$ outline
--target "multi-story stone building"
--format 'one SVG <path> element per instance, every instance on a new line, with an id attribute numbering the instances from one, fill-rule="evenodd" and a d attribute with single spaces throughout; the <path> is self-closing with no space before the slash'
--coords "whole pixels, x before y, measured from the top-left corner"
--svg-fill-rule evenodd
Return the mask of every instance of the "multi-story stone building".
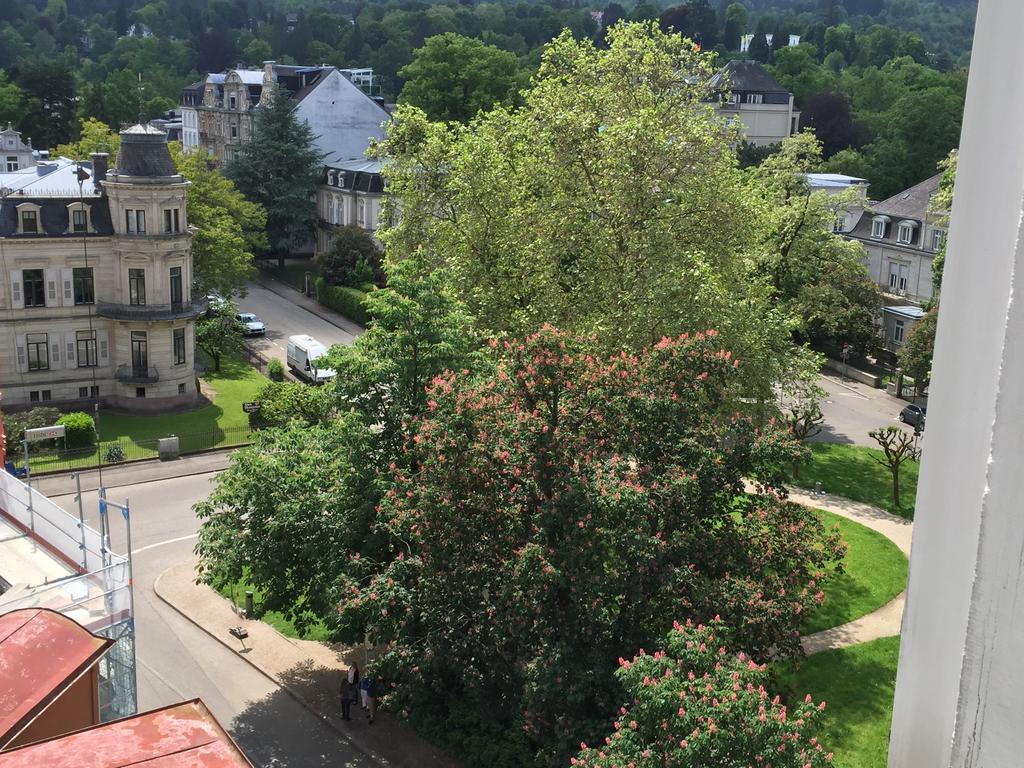
<path id="1" fill-rule="evenodd" d="M 384 137 L 383 125 L 390 117 L 379 98 L 372 97 L 366 92 L 372 84 L 372 69 L 342 70 L 328 66 L 310 67 L 283 65 L 268 60 L 261 69 L 235 68 L 221 74 L 209 74 L 202 82 L 189 85 L 182 93 L 182 138 L 185 149 L 206 148 L 220 164 L 230 160 L 241 145 L 252 136 L 256 108 L 267 100 L 274 83 L 284 88 L 296 104 L 296 116 L 307 123 L 313 131 L 315 147 L 326 157 L 363 157 L 371 139 Z"/>
<path id="2" fill-rule="evenodd" d="M 194 404 L 197 398 L 194 364 L 194 321 L 206 307 L 191 296 L 192 274 L 191 238 L 186 219 L 186 181 L 175 172 L 164 133 L 149 126 L 137 125 L 121 133 L 118 167 L 107 172 L 107 155 L 94 153 L 91 162 L 79 165 L 69 160 L 42 161 L 35 167 L 0 175 L 0 386 L 6 407 L 30 406 L 45 402 L 68 405 L 91 401 L 132 410 L 155 410 Z"/>
<path id="3" fill-rule="evenodd" d="M 341 226 L 356 225 L 375 236 L 383 202 L 384 185 L 380 161 L 352 159 L 325 163 L 321 184 L 317 189 L 318 225 L 316 233 L 315 255 L 329 249 L 336 230 Z"/>
<path id="4" fill-rule="evenodd" d="M 717 112 L 728 120 L 737 120 L 741 123 L 746 141 L 755 146 L 771 146 L 798 132 L 800 113 L 794 106 L 794 97 L 768 73 L 759 62 L 751 60 L 732 60 L 712 78 L 711 84 L 722 97 L 716 106 Z"/>

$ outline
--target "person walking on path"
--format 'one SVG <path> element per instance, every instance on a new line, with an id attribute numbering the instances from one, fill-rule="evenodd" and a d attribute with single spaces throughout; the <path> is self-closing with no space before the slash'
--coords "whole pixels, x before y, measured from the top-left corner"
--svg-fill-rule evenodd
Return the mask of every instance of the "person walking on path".
<path id="1" fill-rule="evenodd" d="M 368 703 L 368 687 L 371 682 L 371 677 L 367 675 L 362 678 L 359 684 L 360 695 L 361 699 L 361 705 L 363 710 L 368 712 L 369 708 Z"/>
<path id="2" fill-rule="evenodd" d="M 358 690 L 351 680 L 353 670 L 350 669 L 347 673 L 342 673 L 340 692 L 341 719 L 345 721 L 351 721 L 351 705 L 357 698 L 358 694 Z"/>
<path id="3" fill-rule="evenodd" d="M 375 676 L 367 675 L 365 678 L 366 685 L 364 690 L 366 695 L 367 707 L 367 713 L 369 724 L 373 724 L 375 720 L 377 697 L 377 681 Z"/>

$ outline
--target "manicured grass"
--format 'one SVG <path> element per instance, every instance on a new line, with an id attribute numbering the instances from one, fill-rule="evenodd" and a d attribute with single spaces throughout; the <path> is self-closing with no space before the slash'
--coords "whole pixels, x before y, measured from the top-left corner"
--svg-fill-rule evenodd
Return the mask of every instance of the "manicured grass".
<path id="1" fill-rule="evenodd" d="M 900 489 L 901 505 L 897 507 L 893 502 L 891 474 L 887 466 L 880 465 L 875 459 L 883 457 L 881 451 L 867 447 L 827 443 L 815 443 L 810 445 L 812 457 L 808 463 L 800 467 L 799 477 L 793 481 L 795 485 L 813 490 L 816 482 L 820 482 L 825 492 L 872 505 L 909 519 L 913 518 L 919 466 L 918 461 L 906 461 L 900 468 Z"/>
<path id="2" fill-rule="evenodd" d="M 825 700 L 826 704 L 822 726 L 817 734 L 824 748 L 834 753 L 834 763 L 837 768 L 885 768 L 886 764 L 900 637 L 889 637 L 842 649 L 826 651 L 793 663 L 800 665 L 776 670 L 779 678 L 778 691 L 789 701 L 800 699 L 809 693 L 815 701 Z"/>
<path id="3" fill-rule="evenodd" d="M 212 404 L 191 411 L 146 415 L 100 412 L 100 447 L 87 451 L 76 451 L 73 458 L 57 455 L 42 455 L 31 458 L 33 472 L 92 467 L 96 465 L 98 451 L 102 454 L 110 443 L 116 441 L 126 446 L 126 458 L 130 460 L 151 458 L 157 455 L 153 440 L 173 434 L 182 437 L 181 448 L 183 452 L 233 445 L 248 442 L 248 415 L 242 411 L 242 403 L 253 399 L 267 380 L 257 371 L 237 358 L 224 358 L 219 372 L 208 371 L 202 378 L 215 393 Z"/>
<path id="4" fill-rule="evenodd" d="M 260 607 L 263 596 L 262 591 L 243 580 L 218 590 L 223 596 L 231 600 L 240 608 L 244 608 L 245 602 L 245 591 L 250 588 L 253 592 L 254 606 L 258 618 L 271 626 L 283 635 L 290 638 L 324 642 L 331 639 L 326 627 L 319 619 L 307 627 L 305 633 L 300 633 L 295 626 L 294 622 L 285 618 L 280 612 L 274 611 L 262 612 Z"/>
<path id="5" fill-rule="evenodd" d="M 906 588 L 908 560 L 898 547 L 882 535 L 851 520 L 819 510 L 828 528 L 838 525 L 840 533 L 848 548 L 844 561 L 844 573 L 835 576 L 821 585 L 826 597 L 825 602 L 808 615 L 801 629 L 801 634 L 806 635 L 846 623 L 869 613 L 884 605 Z"/>

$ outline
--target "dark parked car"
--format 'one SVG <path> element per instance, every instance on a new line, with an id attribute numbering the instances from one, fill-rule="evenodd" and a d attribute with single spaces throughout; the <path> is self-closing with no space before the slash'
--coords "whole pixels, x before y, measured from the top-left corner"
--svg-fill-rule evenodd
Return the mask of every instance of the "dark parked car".
<path id="1" fill-rule="evenodd" d="M 903 408 L 900 414 L 901 421 L 912 426 L 923 428 L 926 420 L 926 406 L 922 406 L 911 404 Z"/>

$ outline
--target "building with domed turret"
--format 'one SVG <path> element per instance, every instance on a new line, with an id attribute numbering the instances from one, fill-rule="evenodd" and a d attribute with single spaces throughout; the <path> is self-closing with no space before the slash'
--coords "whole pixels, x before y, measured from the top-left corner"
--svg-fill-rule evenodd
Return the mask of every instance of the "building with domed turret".
<path id="1" fill-rule="evenodd" d="M 197 401 L 194 355 L 195 319 L 205 311 L 205 302 L 192 295 L 192 255 L 186 208 L 187 181 L 175 171 L 164 132 L 145 124 L 122 131 L 118 167 L 108 170 L 106 154 L 93 154 L 90 161 L 79 163 L 65 158 L 43 161 L 30 168 L 0 174 L 0 385 L 5 409 L 45 404 L 82 407 L 94 402 L 123 409 L 145 411 L 187 406 Z"/>

